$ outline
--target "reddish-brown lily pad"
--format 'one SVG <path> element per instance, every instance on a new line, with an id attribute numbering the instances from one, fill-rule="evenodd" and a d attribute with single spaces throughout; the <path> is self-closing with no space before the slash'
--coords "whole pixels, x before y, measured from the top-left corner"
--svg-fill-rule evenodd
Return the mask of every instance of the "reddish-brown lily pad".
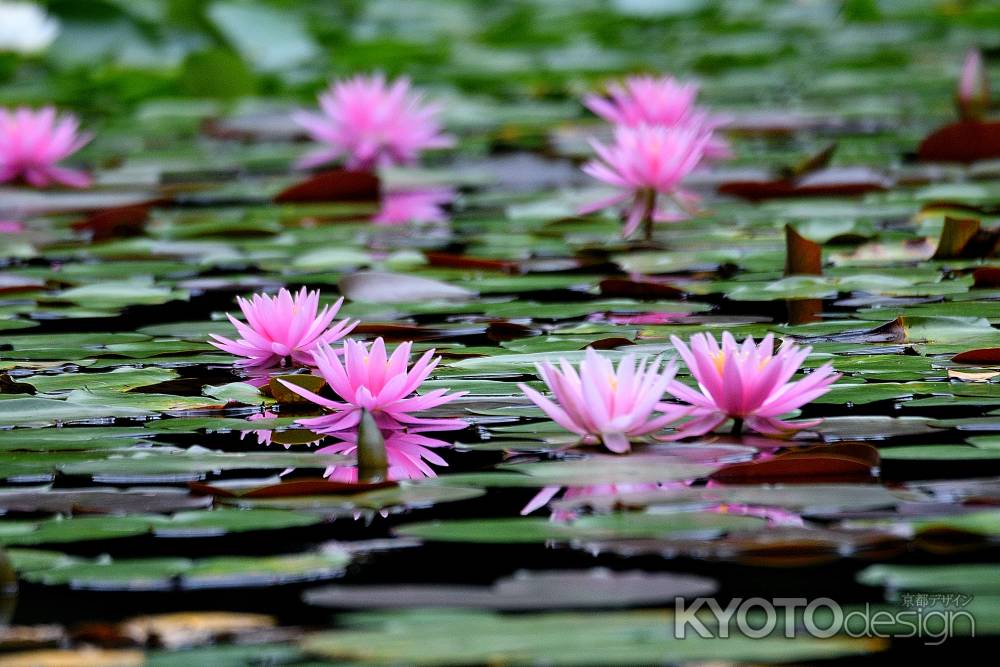
<path id="1" fill-rule="evenodd" d="M 193 493 L 223 498 L 275 498 L 326 495 L 349 495 L 398 486 L 396 482 L 360 483 L 348 483 L 323 479 L 302 479 L 254 487 L 226 488 L 198 482 L 189 482 L 189 487 Z"/>
<path id="2" fill-rule="evenodd" d="M 478 269 L 496 271 L 512 274 L 522 273 L 522 268 L 518 262 L 510 260 L 503 260 L 469 256 L 444 252 L 425 251 L 423 255 L 427 258 L 428 265 L 447 268 L 472 269 Z"/>
<path id="3" fill-rule="evenodd" d="M 871 479 L 879 462 L 878 450 L 870 445 L 855 443 L 841 443 L 841 444 L 812 447 L 779 455 L 770 459 L 738 463 L 725 466 L 710 475 L 710 480 L 734 484 L 748 483 L 757 484 L 772 482 L 795 483 L 815 482 L 818 478 L 828 481 L 865 481 Z"/>
<path id="4" fill-rule="evenodd" d="M 958 363 L 988 365 L 1000 364 L 1000 348 L 983 348 L 966 351 L 953 356 L 952 361 Z"/>
<path id="5" fill-rule="evenodd" d="M 98 241 L 114 238 L 140 235 L 143 231 L 149 217 L 150 207 L 154 202 L 141 204 L 117 207 L 105 209 L 94 213 L 84 219 L 71 225 L 75 231 L 87 233 L 93 240 Z"/>
<path id="6" fill-rule="evenodd" d="M 975 270 L 973 274 L 974 287 L 980 288 L 995 287 L 1000 286 L 1000 267 L 982 267 Z"/>
<path id="7" fill-rule="evenodd" d="M 970 163 L 1000 157 L 1000 121 L 983 122 L 972 120 L 964 120 L 943 127 L 933 132 L 922 141 L 917 152 L 918 158 L 923 161 Z"/>
<path id="8" fill-rule="evenodd" d="M 731 181 L 723 183 L 719 186 L 719 192 L 751 201 L 759 201 L 778 198 L 809 197 L 841 197 L 858 196 L 872 192 L 886 191 L 890 185 L 884 176 L 868 169 L 853 168 L 851 169 L 832 169 L 815 172 L 803 178 L 795 179 L 782 177 L 771 180 L 753 180 Z"/>
<path id="9" fill-rule="evenodd" d="M 365 171 L 335 170 L 321 173 L 286 189 L 275 197 L 276 203 L 351 201 L 374 201 L 378 199 L 380 188 L 379 178 L 375 174 Z"/>
<path id="10" fill-rule="evenodd" d="M 672 299 L 683 295 L 684 291 L 666 283 L 650 280 L 635 280 L 620 278 L 608 278 L 599 283 L 600 292 L 602 296 L 613 298 L 631 298 L 648 300 L 661 298 Z"/>

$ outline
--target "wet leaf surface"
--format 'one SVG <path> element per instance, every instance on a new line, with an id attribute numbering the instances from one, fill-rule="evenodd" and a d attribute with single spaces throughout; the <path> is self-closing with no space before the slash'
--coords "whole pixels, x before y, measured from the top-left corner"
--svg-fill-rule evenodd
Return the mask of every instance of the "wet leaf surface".
<path id="1" fill-rule="evenodd" d="M 330 586 L 306 591 L 305 596 L 306 603 L 325 607 L 365 609 L 427 607 L 515 610 L 594 608 L 613 608 L 661 604 L 676 597 L 697 597 L 711 594 L 716 588 L 711 580 L 693 576 L 597 570 L 580 572 L 518 572 L 508 579 L 499 580 L 490 587 L 450 587 L 438 585 L 390 586 Z"/>
<path id="2" fill-rule="evenodd" d="M 536 614 L 505 616 L 484 613 L 434 612 L 361 615 L 353 617 L 353 629 L 317 634 L 305 638 L 303 649 L 308 653 L 328 658 L 382 664 L 415 659 L 418 664 L 452 664 L 484 662 L 496 655 L 504 655 L 517 662 L 603 662 L 621 659 L 637 663 L 657 662 L 664 659 L 692 661 L 723 660 L 737 656 L 758 660 L 804 660 L 878 650 L 877 644 L 849 640 L 767 639 L 749 641 L 744 639 L 707 640 L 687 638 L 683 641 L 674 640 L 666 629 L 671 620 L 664 612 L 626 612 L 595 614 L 584 616 L 569 614 Z M 592 631 L 578 637 L 574 631 L 585 618 L 594 623 Z M 464 638 L 470 636 L 483 638 L 473 643 Z"/>

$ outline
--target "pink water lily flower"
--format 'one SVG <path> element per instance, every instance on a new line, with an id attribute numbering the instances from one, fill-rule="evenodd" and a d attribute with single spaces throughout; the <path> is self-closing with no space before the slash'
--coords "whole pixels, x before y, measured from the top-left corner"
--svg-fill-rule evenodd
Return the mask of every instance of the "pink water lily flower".
<path id="1" fill-rule="evenodd" d="M 412 430 L 390 430 L 385 432 L 384 439 L 388 464 L 387 480 L 392 481 L 436 477 L 437 473 L 428 464 L 447 467 L 447 462 L 432 449 L 451 446 L 446 442 L 428 437 Z M 353 455 L 357 449 L 357 429 L 335 434 L 343 440 L 316 450 L 317 454 L 330 454 Z M 347 483 L 358 483 L 358 470 L 356 466 L 331 466 L 326 469 L 324 476 L 336 481 Z"/>
<path id="2" fill-rule="evenodd" d="M 616 497 L 628 494 L 635 494 L 652 491 L 663 488 L 668 485 L 655 482 L 620 482 L 595 485 L 572 487 L 567 487 L 562 496 L 563 500 L 607 496 Z M 522 516 L 530 514 L 549 503 L 564 487 L 558 486 L 545 486 L 525 506 L 520 512 Z M 572 518 L 573 513 L 561 512 L 553 513 L 553 518 L 559 520 L 566 520 Z"/>
<path id="3" fill-rule="evenodd" d="M 44 187 L 54 183 L 80 188 L 90 186 L 91 178 L 84 172 L 57 166 L 58 162 L 79 150 L 91 140 L 92 135 L 80 132 L 77 118 L 71 114 L 58 115 L 54 107 L 45 107 L 36 111 L 26 107 L 19 107 L 13 110 L 0 109 L 0 183 L 17 180 L 21 180 L 35 187 Z"/>
<path id="4" fill-rule="evenodd" d="M 271 429 L 240 430 L 240 441 L 244 440 L 247 436 L 253 434 L 256 438 L 259 445 L 270 446 L 275 432 Z M 263 412 L 251 414 L 247 418 L 248 423 L 263 420 L 270 420 L 278 418 L 278 415 L 265 409 Z M 321 435 L 314 440 L 304 443 L 306 446 L 311 447 L 317 445 L 324 439 Z M 286 443 L 282 443 L 285 450 L 289 449 L 293 445 Z"/>
<path id="5" fill-rule="evenodd" d="M 819 424 L 821 420 L 791 423 L 777 419 L 824 394 L 841 375 L 834 372 L 829 363 L 814 370 L 801 380 L 789 382 L 812 349 L 785 342 L 775 354 L 773 334 L 769 334 L 757 345 L 750 336 L 740 345 L 729 332 L 724 332 L 721 347 L 713 336 L 703 333 L 692 335 L 690 347 L 674 335 L 671 341 L 698 383 L 698 391 L 673 379 L 668 385 L 667 392 L 680 400 L 692 405 L 694 418 L 678 428 L 680 436 L 700 435 L 711 431 L 730 418 L 736 420 L 737 431 L 743 426 L 766 435 L 780 435 Z"/>
<path id="6" fill-rule="evenodd" d="M 326 146 L 300 159 L 299 166 L 307 168 L 342 159 L 348 168 L 369 170 L 379 166 L 414 163 L 423 150 L 450 147 L 454 142 L 453 138 L 442 133 L 437 117 L 441 107 L 423 102 L 422 95 L 413 91 L 409 79 L 402 77 L 388 83 L 382 72 L 369 76 L 361 75 L 333 82 L 328 90 L 318 97 L 322 113 L 298 112 L 292 118 L 309 132 L 312 139 Z"/>
<path id="7" fill-rule="evenodd" d="M 23 232 L 25 228 L 24 224 L 20 221 L 6 220 L 0 220 L 0 233 L 5 234 L 15 234 Z"/>
<path id="8" fill-rule="evenodd" d="M 353 340 L 344 341 L 342 358 L 328 345 L 319 345 L 312 353 L 319 373 L 341 401 L 330 400 L 303 388 L 280 380 L 287 388 L 319 406 L 332 410 L 332 414 L 297 420 L 302 425 L 318 433 L 333 434 L 353 428 L 359 424 L 362 408 L 372 413 L 383 432 L 404 427 L 427 427 L 420 430 L 454 430 L 464 428 L 467 422 L 460 419 L 439 419 L 419 417 L 413 413 L 441 406 L 463 396 L 467 392 L 447 393 L 447 389 L 436 389 L 421 395 L 413 395 L 441 360 L 433 357 L 434 350 L 428 350 L 408 369 L 412 342 L 403 342 L 388 356 L 384 341 L 381 337 L 369 345 Z"/>
<path id="9" fill-rule="evenodd" d="M 555 403 L 525 384 L 518 384 L 526 396 L 560 426 L 581 436 L 583 442 L 591 444 L 602 442 L 612 452 L 624 453 L 630 450 L 630 440 L 655 432 L 686 414 L 686 410 L 678 406 L 658 405 L 668 384 L 676 373 L 676 365 L 672 362 L 661 369 L 659 360 L 650 364 L 644 357 L 637 364 L 635 355 L 624 355 L 616 369 L 610 360 L 588 347 L 578 370 L 564 359 L 559 359 L 559 369 L 548 362 L 537 364 L 538 372 L 554 395 Z"/>
<path id="10" fill-rule="evenodd" d="M 294 296 L 284 287 L 273 297 L 266 294 L 255 294 L 248 300 L 237 296 L 237 301 L 247 321 L 243 323 L 231 315 L 226 314 L 240 336 L 236 341 L 212 333 L 210 344 L 222 350 L 243 358 L 236 362 L 237 366 L 253 369 L 285 365 L 289 362 L 307 366 L 313 363 L 312 352 L 320 345 L 332 343 L 342 338 L 352 331 L 358 322 L 345 319 L 330 327 L 343 302 L 342 296 L 338 301 L 319 310 L 319 291 L 308 291 L 304 287 Z"/>
<path id="11" fill-rule="evenodd" d="M 619 194 L 583 207 L 581 214 L 612 206 L 628 201 L 626 220 L 622 233 L 626 238 L 635 232 L 642 223 L 646 223 L 646 237 L 651 238 L 653 221 L 668 221 L 679 217 L 676 212 L 661 210 L 657 204 L 657 196 L 662 195 L 669 197 L 684 211 L 690 211 L 696 197 L 681 190 L 680 184 L 700 162 L 712 135 L 702 129 L 682 126 L 672 127 L 641 125 L 637 127 L 617 126 L 614 133 L 614 143 L 608 147 L 593 139 L 591 143 L 599 158 L 585 164 L 583 170 L 594 178 L 622 190 Z"/>
<path id="12" fill-rule="evenodd" d="M 714 117 L 696 105 L 698 86 L 691 82 L 680 81 L 670 76 L 633 76 L 626 78 L 622 84 L 615 83 L 608 86 L 608 98 L 594 94 L 586 95 L 583 102 L 590 110 L 612 124 L 636 128 L 642 124 L 666 127 L 685 126 L 698 128 L 711 133 L 726 122 L 722 119 Z M 731 152 L 726 142 L 720 137 L 712 136 L 705 149 L 705 156 L 709 158 L 722 158 L 731 157 Z"/>
<path id="13" fill-rule="evenodd" d="M 989 81 L 988 76 L 984 68 L 981 54 L 978 49 L 972 48 L 967 53 L 961 70 L 956 93 L 956 101 L 960 114 L 964 119 L 973 120 L 979 119 L 986 111 L 990 103 Z"/>
<path id="14" fill-rule="evenodd" d="M 383 197 L 380 210 L 373 216 L 372 221 L 380 225 L 399 225 L 413 222 L 424 223 L 435 223 L 447 221 L 448 216 L 443 207 L 451 203 L 455 197 L 454 191 L 446 188 L 388 192 Z"/>

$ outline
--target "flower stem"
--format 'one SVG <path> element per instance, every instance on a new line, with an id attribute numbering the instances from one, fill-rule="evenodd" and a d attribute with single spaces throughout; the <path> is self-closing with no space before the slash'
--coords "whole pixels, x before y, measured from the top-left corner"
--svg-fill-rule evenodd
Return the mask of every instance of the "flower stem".
<path id="1" fill-rule="evenodd" d="M 651 243 L 653 239 L 654 214 L 656 201 L 656 191 L 652 189 L 647 189 L 644 194 L 644 206 L 642 224 L 643 222 L 644 238 L 647 243 Z"/>
<path id="2" fill-rule="evenodd" d="M 741 417 L 733 417 L 733 423 L 731 433 L 732 436 L 741 436 L 743 429 L 744 423 L 744 419 Z"/>
<path id="3" fill-rule="evenodd" d="M 387 481 L 388 462 L 384 438 L 376 423 L 373 415 L 367 410 L 363 410 L 358 430 L 357 446 L 358 482 L 363 483 L 377 483 Z"/>

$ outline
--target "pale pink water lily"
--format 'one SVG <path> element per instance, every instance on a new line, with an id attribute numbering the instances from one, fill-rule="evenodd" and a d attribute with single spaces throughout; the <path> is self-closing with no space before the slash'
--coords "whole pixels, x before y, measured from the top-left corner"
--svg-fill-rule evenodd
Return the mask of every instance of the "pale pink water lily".
<path id="1" fill-rule="evenodd" d="M 258 444 L 266 446 L 270 446 L 273 440 L 274 431 L 271 429 L 253 429 L 240 431 L 240 441 L 252 434 L 256 437 Z M 279 416 L 271 411 L 266 410 L 262 412 L 252 414 L 247 417 L 247 422 L 275 419 Z M 317 438 L 304 444 L 310 447 L 317 445 L 322 441 L 323 436 L 317 436 Z M 285 450 L 289 449 L 293 445 L 286 443 L 281 443 Z"/>
<path id="2" fill-rule="evenodd" d="M 354 428 L 359 424 L 362 408 L 371 412 L 382 432 L 405 427 L 419 427 L 423 430 L 456 430 L 466 427 L 466 421 L 459 419 L 440 419 L 420 417 L 413 413 L 441 406 L 463 396 L 466 392 L 448 393 L 446 389 L 436 389 L 421 395 L 414 395 L 419 386 L 427 379 L 441 359 L 433 357 L 434 349 L 428 350 L 408 369 L 412 342 L 403 342 L 388 356 L 384 341 L 380 336 L 371 345 L 349 339 L 343 342 L 342 358 L 328 345 L 320 345 L 313 353 L 318 372 L 341 401 L 331 400 L 300 387 L 280 380 L 289 390 L 334 413 L 317 417 L 300 419 L 298 423 L 318 433 L 333 434 Z"/>
<path id="3" fill-rule="evenodd" d="M 424 102 L 421 94 L 412 90 L 409 79 L 403 77 L 389 82 L 381 72 L 370 76 L 359 75 L 352 78 L 333 82 L 328 90 L 319 96 L 320 113 L 301 111 L 292 116 L 296 123 L 304 127 L 314 140 L 326 146 L 305 156 L 299 163 L 300 167 L 308 168 L 343 159 L 347 168 L 368 170 L 381 166 L 414 163 L 423 150 L 451 147 L 455 140 L 443 133 L 437 117 L 441 108 L 436 104 Z"/>
<path id="4" fill-rule="evenodd" d="M 653 482 L 626 482 L 574 487 L 566 487 L 561 499 L 568 500 L 598 496 L 608 496 L 615 497 L 627 494 L 640 493 L 666 488 L 664 484 Z M 564 487 L 558 486 L 548 486 L 542 488 L 519 513 L 523 516 L 529 514 L 548 504 Z M 562 513 L 558 512 L 553 514 L 553 518 L 559 520 L 568 519 L 573 516 L 569 513 Z"/>
<path id="5" fill-rule="evenodd" d="M 451 203 L 455 196 L 454 191 L 446 188 L 388 192 L 383 197 L 380 209 L 371 220 L 378 225 L 396 225 L 414 222 L 431 223 L 444 222 L 448 220 L 448 216 L 443 207 Z"/>
<path id="6" fill-rule="evenodd" d="M 629 202 L 622 234 L 627 238 L 645 222 L 647 240 L 652 235 L 652 222 L 678 219 L 678 212 L 661 209 L 656 202 L 659 195 L 669 197 L 682 211 L 690 212 L 696 200 L 695 196 L 680 189 L 681 183 L 701 161 L 712 134 L 698 128 L 680 126 L 674 127 L 641 125 L 637 127 L 617 126 L 614 131 L 614 143 L 608 147 L 595 140 L 590 141 L 599 158 L 584 164 L 583 171 L 596 179 L 622 190 L 619 194 L 583 207 L 581 214 Z"/>
<path id="7" fill-rule="evenodd" d="M 243 358 L 235 362 L 238 366 L 254 369 L 286 365 L 290 362 L 306 366 L 313 364 L 312 352 L 320 345 L 332 343 L 349 334 L 359 322 L 345 319 L 332 326 L 332 322 L 343 302 L 343 297 L 333 304 L 319 309 L 319 291 L 307 291 L 304 287 L 294 296 L 287 289 L 281 288 L 277 295 L 255 294 L 248 300 L 237 296 L 237 301 L 247 321 L 243 323 L 231 315 L 226 314 L 241 338 L 234 340 L 212 333 L 210 344 L 222 350 Z"/>
<path id="8" fill-rule="evenodd" d="M 446 467 L 448 463 L 432 449 L 451 446 L 445 441 L 429 438 L 414 430 L 386 430 L 384 439 L 388 464 L 387 479 L 391 481 L 436 477 L 437 473 L 429 464 Z M 351 431 L 341 432 L 336 434 L 342 441 L 315 450 L 319 454 L 354 455 L 357 449 L 357 429 Z M 358 483 L 358 470 L 356 466 L 331 466 L 326 469 L 324 475 L 332 480 L 347 483 Z"/>
<path id="9" fill-rule="evenodd" d="M 725 503 L 720 505 L 715 509 L 715 513 L 756 517 L 766 520 L 771 527 L 805 527 L 805 523 L 800 515 L 790 510 L 771 507 L 763 507 L 758 505 L 736 504 Z"/>
<path id="10" fill-rule="evenodd" d="M 538 372 L 553 394 L 555 402 L 524 384 L 518 384 L 526 396 L 560 426 L 580 436 L 583 442 L 590 444 L 601 442 L 612 452 L 624 453 L 630 450 L 630 439 L 644 436 L 659 430 L 686 414 L 686 409 L 676 406 L 658 405 L 668 384 L 676 373 L 676 365 L 672 361 L 662 368 L 659 361 L 649 362 L 646 357 L 638 361 L 634 355 L 623 356 L 616 369 L 610 360 L 591 348 L 587 348 L 578 370 L 564 359 L 559 359 L 559 368 L 546 361 L 537 365 Z"/>
<path id="11" fill-rule="evenodd" d="M 961 116 L 966 119 L 973 120 L 979 119 L 985 112 L 989 105 L 990 94 L 988 77 L 984 67 L 981 52 L 974 48 L 967 52 L 961 71 L 956 92 L 956 102 Z"/>
<path id="12" fill-rule="evenodd" d="M 698 128 L 710 134 L 725 123 L 724 119 L 714 117 L 696 105 L 698 90 L 697 84 L 678 80 L 670 76 L 632 76 L 619 83 L 610 84 L 607 89 L 609 97 L 593 94 L 585 96 L 584 103 L 594 113 L 612 124 L 630 127 L 645 125 L 672 127 L 683 126 Z M 713 135 L 705 146 L 705 158 L 726 158 L 732 155 L 728 145 L 722 138 Z"/>
<path id="13" fill-rule="evenodd" d="M 690 347 L 674 335 L 670 339 L 699 385 L 696 390 L 672 379 L 665 390 L 674 397 L 693 406 L 693 419 L 679 426 L 678 436 L 700 435 L 712 431 L 728 419 L 736 420 L 737 430 L 743 426 L 765 435 L 780 435 L 819 424 L 822 420 L 791 423 L 778 418 L 826 393 L 841 375 L 834 372 L 831 364 L 824 364 L 799 381 L 789 382 L 812 349 L 786 342 L 774 353 L 774 336 L 770 333 L 757 345 L 750 336 L 740 345 L 729 332 L 724 332 L 721 347 L 713 336 L 703 333 L 691 336 Z"/>
<path id="14" fill-rule="evenodd" d="M 251 434 L 255 435 L 259 444 L 266 446 L 270 445 L 272 441 L 273 431 L 269 429 L 254 429 L 250 430 L 245 430 L 240 432 L 240 440 Z M 265 412 L 251 414 L 247 417 L 247 421 L 251 422 L 278 418 L 276 414 L 270 411 L 263 411 Z M 284 445 L 285 449 L 289 449 L 289 445 Z"/>
<path id="15" fill-rule="evenodd" d="M 58 166 L 57 163 L 76 152 L 91 140 L 92 135 L 80 132 L 77 118 L 71 114 L 57 115 L 55 108 L 46 106 L 36 111 L 23 106 L 12 110 L 0 109 L 0 183 L 19 180 L 36 187 L 44 187 L 54 183 L 79 188 L 88 187 L 91 182 L 90 176 L 81 171 Z"/>

